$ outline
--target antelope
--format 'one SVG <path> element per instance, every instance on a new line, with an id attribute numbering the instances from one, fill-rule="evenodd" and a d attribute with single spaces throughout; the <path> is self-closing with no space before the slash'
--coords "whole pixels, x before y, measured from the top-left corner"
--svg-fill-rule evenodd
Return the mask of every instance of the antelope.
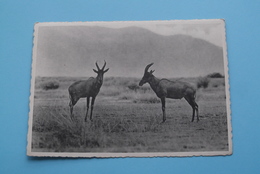
<path id="1" fill-rule="evenodd" d="M 104 69 L 106 65 L 106 63 L 104 60 L 104 64 L 102 68 L 100 69 L 96 61 L 96 64 L 97 70 L 93 69 L 94 72 L 97 73 L 97 77 L 95 78 L 91 77 L 87 80 L 83 80 L 77 81 L 71 85 L 68 89 L 69 92 L 70 102 L 69 102 L 71 121 L 73 117 L 73 107 L 77 102 L 80 98 L 86 98 L 87 100 L 87 109 L 85 118 L 85 122 L 87 121 L 87 117 L 89 109 L 90 96 L 91 98 L 92 96 L 91 105 L 90 119 L 92 122 L 92 115 L 95 99 L 98 94 L 103 83 L 103 76 L 109 69 L 108 67 L 105 71 Z"/>
<path id="2" fill-rule="evenodd" d="M 196 102 L 195 103 L 196 90 L 189 84 L 184 82 L 178 81 L 171 81 L 167 79 L 159 79 L 154 76 L 153 73 L 156 70 L 151 70 L 149 73 L 148 70 L 153 64 L 152 62 L 151 64 L 147 65 L 144 71 L 144 74 L 140 82 L 139 81 L 139 86 L 141 86 L 146 83 L 149 83 L 153 91 L 156 93 L 157 97 L 161 99 L 163 116 L 163 120 L 162 123 L 166 121 L 165 104 L 165 100 L 166 98 L 177 99 L 181 99 L 184 97 L 188 103 L 189 103 L 192 108 L 192 118 L 191 122 L 195 121 L 194 120 L 195 114 L 195 110 L 197 113 L 197 121 L 199 121 L 198 110 L 198 106 Z"/>

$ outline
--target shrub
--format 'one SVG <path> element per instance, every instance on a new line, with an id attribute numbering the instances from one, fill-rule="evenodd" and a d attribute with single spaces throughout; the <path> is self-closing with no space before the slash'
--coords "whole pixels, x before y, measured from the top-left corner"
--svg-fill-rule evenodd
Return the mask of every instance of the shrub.
<path id="1" fill-rule="evenodd" d="M 47 90 L 51 90 L 60 88 L 59 87 L 59 83 L 55 81 L 48 81 L 50 82 L 45 82 L 41 84 L 42 89 Z"/>
<path id="2" fill-rule="evenodd" d="M 202 88 L 207 88 L 209 84 L 209 79 L 206 77 L 200 77 L 197 82 L 197 87 L 199 88 L 204 87 Z"/>
<path id="3" fill-rule="evenodd" d="M 220 85 L 217 84 L 213 84 L 212 87 L 216 88 Z"/>
<path id="4" fill-rule="evenodd" d="M 131 90 L 135 91 L 136 93 L 137 89 L 141 88 L 136 84 L 131 84 L 127 86 L 129 87 L 128 88 Z"/>
<path id="5" fill-rule="evenodd" d="M 219 73 L 213 73 L 208 75 L 207 76 L 207 77 L 212 78 L 224 78 L 224 76 Z"/>

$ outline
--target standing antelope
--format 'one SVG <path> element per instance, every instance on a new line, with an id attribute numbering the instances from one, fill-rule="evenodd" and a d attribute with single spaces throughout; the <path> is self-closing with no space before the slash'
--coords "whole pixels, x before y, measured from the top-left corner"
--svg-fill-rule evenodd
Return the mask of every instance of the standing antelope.
<path id="1" fill-rule="evenodd" d="M 165 108 L 165 98 L 178 99 L 180 99 L 184 97 L 186 100 L 191 106 L 193 110 L 192 117 L 192 122 L 194 121 L 195 111 L 197 112 L 197 121 L 199 121 L 198 110 L 198 106 L 196 102 L 195 103 L 195 98 L 196 90 L 189 84 L 184 82 L 178 81 L 171 81 L 167 79 L 160 79 L 156 78 L 153 74 L 154 70 L 149 71 L 148 73 L 149 66 L 150 67 L 154 64 L 152 63 L 148 65 L 147 65 L 144 72 L 144 75 L 139 84 L 139 86 L 141 86 L 146 83 L 148 82 L 153 90 L 156 94 L 161 100 L 162 105 L 163 117 L 163 121 L 164 123 L 166 119 Z"/>
<path id="2" fill-rule="evenodd" d="M 103 76 L 109 69 L 104 70 L 106 63 L 104 60 L 104 64 L 102 68 L 100 69 L 96 61 L 96 66 L 98 70 L 93 69 L 94 72 L 97 73 L 97 77 L 95 78 L 91 77 L 87 80 L 84 80 L 78 81 L 74 83 L 68 88 L 70 100 L 69 107 L 70 105 L 70 110 L 71 118 L 72 120 L 73 114 L 73 107 L 77 102 L 80 98 L 87 98 L 87 109 L 85 119 L 85 123 L 87 120 L 87 116 L 88 114 L 90 97 L 92 97 L 91 104 L 91 108 L 90 119 L 92 122 L 92 113 L 96 96 L 99 92 L 103 82 Z"/>

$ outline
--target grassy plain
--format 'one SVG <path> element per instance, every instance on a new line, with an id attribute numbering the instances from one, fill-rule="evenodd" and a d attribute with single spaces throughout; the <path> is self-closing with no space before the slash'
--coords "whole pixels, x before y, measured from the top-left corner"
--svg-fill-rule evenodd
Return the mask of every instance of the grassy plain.
<path id="1" fill-rule="evenodd" d="M 83 78 L 57 77 L 37 77 L 35 87 L 33 114 L 32 139 L 32 151 L 45 152 L 169 152 L 224 151 L 228 150 L 228 138 L 225 87 L 224 78 L 210 78 L 208 88 L 201 88 L 197 90 L 197 102 L 199 106 L 199 110 L 200 122 L 191 122 L 192 109 L 184 99 L 178 100 L 167 99 L 166 104 L 166 109 L 167 119 L 165 123 L 161 123 L 162 119 L 162 114 L 160 101 L 148 85 L 141 88 L 137 86 L 139 79 L 135 78 L 130 78 L 108 77 L 104 79 L 104 83 L 96 99 L 93 117 L 93 123 L 88 120 L 85 124 L 84 120 L 86 109 L 86 99 L 80 99 L 74 108 L 75 121 L 71 121 L 68 107 L 69 99 L 67 88 L 74 82 Z M 59 89 L 47 90 L 42 86 L 48 82 L 55 82 L 59 84 Z M 188 79 L 176 79 L 178 80 L 187 81 L 196 86 L 197 78 L 190 78 Z"/>

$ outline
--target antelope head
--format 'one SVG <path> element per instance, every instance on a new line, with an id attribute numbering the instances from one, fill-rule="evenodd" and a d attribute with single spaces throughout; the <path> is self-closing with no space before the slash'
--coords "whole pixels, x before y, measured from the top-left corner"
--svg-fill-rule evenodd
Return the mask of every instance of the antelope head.
<path id="1" fill-rule="evenodd" d="M 94 72 L 98 74 L 97 77 L 98 83 L 101 84 L 103 83 L 103 77 L 104 73 L 106 73 L 109 69 L 108 67 L 105 71 L 104 69 L 106 65 L 106 61 L 104 61 L 104 64 L 102 68 L 100 69 L 96 61 L 96 64 L 97 70 L 93 69 Z"/>
<path id="2" fill-rule="evenodd" d="M 148 64 L 145 69 L 144 72 L 144 74 L 140 82 L 139 81 L 139 86 L 141 86 L 146 83 L 150 81 L 153 76 L 152 73 L 153 75 L 154 70 L 149 71 L 151 72 L 148 71 L 149 67 L 150 67 L 154 64 L 152 63 L 150 64 Z"/>

